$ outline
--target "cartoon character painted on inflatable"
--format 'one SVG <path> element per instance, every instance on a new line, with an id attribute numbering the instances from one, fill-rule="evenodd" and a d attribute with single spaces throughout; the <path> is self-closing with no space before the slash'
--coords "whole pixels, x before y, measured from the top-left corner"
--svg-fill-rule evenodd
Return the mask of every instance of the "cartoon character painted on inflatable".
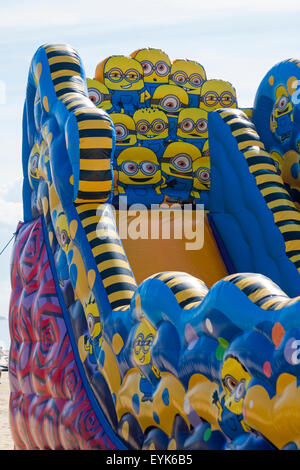
<path id="1" fill-rule="evenodd" d="M 171 71 L 169 79 L 169 83 L 175 85 L 181 86 L 188 94 L 189 98 L 189 107 L 198 107 L 199 105 L 200 90 L 207 77 L 206 78 L 206 73 L 202 65 L 196 61 L 185 59 L 177 59 L 172 62 Z"/>
<path id="2" fill-rule="evenodd" d="M 244 433 L 248 433 L 251 429 L 244 423 L 243 409 L 243 405 L 249 383 L 251 379 L 251 376 L 243 364 L 239 360 L 239 359 L 229 354 L 224 359 L 222 364 L 221 375 L 222 384 L 221 393 L 215 392 L 213 396 L 213 403 L 219 408 L 219 416 L 218 421 L 221 429 L 230 440 L 234 440 Z"/>
<path id="3" fill-rule="evenodd" d="M 165 149 L 168 136 L 168 119 L 166 114 L 162 111 L 156 108 L 150 108 L 152 107 L 138 110 L 134 113 L 133 117 L 135 124 L 137 136 L 137 139 L 140 145 L 149 148 L 154 151 L 159 159 L 162 155 Z"/>
<path id="4" fill-rule="evenodd" d="M 163 196 L 161 192 L 160 187 L 162 180 L 161 172 L 158 160 L 156 154 L 149 148 L 139 146 L 123 150 L 119 155 L 117 159 L 118 183 L 118 191 L 119 195 L 126 195 L 128 205 L 136 203 L 141 203 L 147 205 L 156 203 L 158 204 L 163 201 Z"/>
<path id="5" fill-rule="evenodd" d="M 162 192 L 170 198 L 177 201 L 188 200 L 193 184 L 193 161 L 201 157 L 201 151 L 195 146 L 189 143 L 183 142 L 174 142 L 169 144 L 165 151 L 161 160 L 161 169 L 164 182 L 162 186 Z"/>
<path id="6" fill-rule="evenodd" d="M 141 374 L 140 385 L 140 391 L 143 395 L 142 400 L 144 402 L 153 400 L 153 394 L 160 380 L 160 373 L 152 361 L 151 354 L 151 349 L 156 332 L 152 325 L 144 317 L 137 325 L 135 332 L 133 343 L 133 360 L 137 366 Z"/>
<path id="7" fill-rule="evenodd" d="M 233 86 L 228 81 L 213 79 L 205 81 L 201 88 L 200 101 L 200 108 L 208 112 L 218 109 L 223 108 L 237 108 L 237 103 L 236 92 Z"/>
<path id="8" fill-rule="evenodd" d="M 270 123 L 271 131 L 273 132 L 275 137 L 281 142 L 284 142 L 291 137 L 293 126 L 293 105 L 290 97 L 286 89 L 282 84 L 276 88 L 275 93 L 275 101 L 272 113 L 271 112 Z"/>
<path id="9" fill-rule="evenodd" d="M 84 348 L 90 356 L 90 360 L 95 361 L 99 360 L 101 350 L 102 342 L 103 344 L 102 327 L 101 322 L 97 305 L 93 294 L 91 294 L 88 301 L 86 305 L 85 312 L 87 321 L 88 331 L 89 334 L 84 336 Z"/>
<path id="10" fill-rule="evenodd" d="M 193 182 L 191 192 L 190 194 L 196 204 L 203 203 L 206 207 L 208 203 L 208 192 L 210 188 L 210 161 L 209 156 L 202 156 L 194 160 L 192 168 L 193 172 Z"/>
<path id="11" fill-rule="evenodd" d="M 154 92 L 150 102 L 151 107 L 157 108 L 165 112 L 168 118 L 169 124 L 169 141 L 176 141 L 177 123 L 178 115 L 181 110 L 188 107 L 189 103 L 189 98 L 187 92 L 182 88 L 176 85 L 159 85 Z"/>
<path id="12" fill-rule="evenodd" d="M 116 140 L 116 145 L 114 155 L 114 159 L 118 158 L 119 153 L 126 148 L 131 147 L 137 145 L 137 139 L 135 125 L 134 121 L 132 117 L 126 114 L 122 113 L 111 113 L 110 116 L 114 124 Z"/>
<path id="13" fill-rule="evenodd" d="M 108 112 L 110 112 L 112 108 L 112 105 L 111 101 L 112 95 L 104 84 L 99 82 L 98 80 L 87 78 L 87 82 L 88 94 L 90 99 L 97 107 L 102 109 Z"/>
<path id="14" fill-rule="evenodd" d="M 145 100 L 149 98 L 149 95 L 145 89 L 143 77 L 143 70 L 141 64 L 136 60 L 132 58 L 120 55 L 121 56 L 110 56 L 96 66 L 95 78 L 106 86 L 111 94 L 112 111 L 116 112 L 120 112 L 123 110 L 125 114 L 133 114 L 135 110 L 145 105 Z"/>
<path id="15" fill-rule="evenodd" d="M 130 56 L 138 61 L 141 65 L 143 69 L 145 86 L 150 95 L 152 96 L 155 90 L 159 85 L 168 83 L 169 76 L 171 68 L 171 62 L 167 54 L 163 50 L 149 47 L 136 50 Z"/>
<path id="16" fill-rule="evenodd" d="M 208 137 L 208 129 L 207 112 L 201 109 L 197 108 L 188 108 L 180 111 L 178 116 L 177 133 L 177 140 L 181 140 L 195 145 L 199 147 L 201 151 Z"/>

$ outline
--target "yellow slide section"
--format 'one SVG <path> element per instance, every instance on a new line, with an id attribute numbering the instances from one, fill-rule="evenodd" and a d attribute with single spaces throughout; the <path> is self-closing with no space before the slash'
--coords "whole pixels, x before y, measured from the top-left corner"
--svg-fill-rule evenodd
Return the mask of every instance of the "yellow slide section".
<path id="1" fill-rule="evenodd" d="M 116 224 L 131 268 L 138 284 L 151 275 L 165 271 L 179 271 L 187 273 L 201 279 L 209 287 L 227 275 L 228 273 L 220 254 L 206 215 L 200 221 L 195 219 L 183 220 L 182 211 L 178 211 L 178 217 L 174 211 L 166 211 L 164 216 L 158 220 L 158 216 L 153 215 L 153 211 L 141 211 L 140 216 L 130 215 L 130 211 L 116 211 Z M 180 238 L 180 231 L 183 234 Z"/>

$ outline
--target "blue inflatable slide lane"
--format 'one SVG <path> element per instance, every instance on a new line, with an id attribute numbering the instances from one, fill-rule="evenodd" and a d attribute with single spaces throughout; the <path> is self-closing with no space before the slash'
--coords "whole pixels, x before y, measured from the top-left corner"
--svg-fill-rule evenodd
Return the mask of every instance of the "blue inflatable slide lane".
<path id="1" fill-rule="evenodd" d="M 16 449 L 263 449 L 300 449 L 300 296 L 300 230 L 300 215 L 272 157 L 265 149 L 252 121 L 237 107 L 231 86 L 221 109 L 209 113 L 209 146 L 211 162 L 211 186 L 209 192 L 204 188 L 210 220 L 235 270 L 208 288 L 199 277 L 171 269 L 154 273 L 137 285 L 117 229 L 113 200 L 113 163 L 116 135 L 112 117 L 89 99 L 84 68 L 76 51 L 71 46 L 46 44 L 38 49 L 30 65 L 23 120 L 24 222 L 19 223 L 12 256 L 10 317 L 11 345 L 9 370 L 10 378 L 10 420 Z M 143 68 L 136 65 L 137 57 L 114 60 L 114 68 L 120 61 L 120 69 L 106 72 L 114 82 L 142 82 Z M 136 175 L 139 167 L 150 175 L 159 170 L 159 159 L 151 161 L 132 161 L 124 168 Z M 204 73 L 196 82 L 192 104 L 206 101 L 209 106 L 221 100 L 209 100 L 200 95 L 199 84 L 206 80 Z M 183 181 L 189 180 L 183 170 L 191 171 L 191 160 L 180 153 L 178 173 Z M 131 102 L 124 91 L 118 104 L 130 112 L 141 95 L 135 91 Z M 162 82 L 168 81 L 171 67 L 167 62 L 160 72 Z M 112 86 L 106 97 L 107 110 L 114 94 Z M 197 159 L 209 159 L 196 147 Z M 280 136 L 284 133 L 285 120 L 278 125 Z M 149 97 L 140 102 L 147 107 L 151 101 Z M 121 70 L 124 61 L 132 72 Z M 147 146 L 142 156 L 153 154 Z M 154 197 L 161 192 L 155 184 Z M 137 91 L 146 90 L 141 83 Z"/>

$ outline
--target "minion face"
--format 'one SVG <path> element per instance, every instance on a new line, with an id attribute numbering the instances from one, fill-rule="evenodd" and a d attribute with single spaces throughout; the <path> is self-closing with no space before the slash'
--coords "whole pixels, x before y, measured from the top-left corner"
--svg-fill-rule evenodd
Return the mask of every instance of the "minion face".
<path id="1" fill-rule="evenodd" d="M 188 95 L 184 89 L 178 86 L 174 85 L 161 85 L 156 88 L 154 92 L 150 103 L 151 107 L 157 108 L 165 112 L 167 116 L 177 116 L 180 111 L 184 108 L 188 107 L 189 101 Z"/>
<path id="2" fill-rule="evenodd" d="M 164 112 L 156 108 L 145 108 L 136 111 L 133 116 L 134 121 L 138 140 L 146 140 L 150 139 L 154 140 L 159 139 L 166 139 L 168 136 L 168 118 Z"/>
<path id="3" fill-rule="evenodd" d="M 284 157 L 278 152 L 277 151 L 273 151 L 270 153 L 270 157 L 273 159 L 275 167 L 279 175 L 280 174 L 281 174 L 282 169 L 284 161 Z"/>
<path id="4" fill-rule="evenodd" d="M 70 241 L 70 237 L 68 225 L 66 215 L 62 212 L 58 214 L 58 215 L 55 222 L 55 231 L 58 243 L 65 252 L 67 252 Z"/>
<path id="5" fill-rule="evenodd" d="M 281 85 L 276 88 L 275 93 L 275 101 L 273 109 L 270 120 L 270 127 L 272 132 L 273 132 L 280 142 L 283 142 L 290 138 L 292 132 L 293 124 L 293 106 L 288 92 L 284 86 Z"/>
<path id="6" fill-rule="evenodd" d="M 200 91 L 201 87 L 206 79 L 206 73 L 202 65 L 194 61 L 186 59 L 179 59 L 172 62 L 171 71 L 169 79 L 169 83 L 175 85 L 182 87 L 188 94 L 195 94 L 200 95 Z"/>
<path id="7" fill-rule="evenodd" d="M 145 84 L 149 83 L 158 84 L 168 83 L 168 80 L 171 67 L 171 63 L 169 58 L 167 54 L 160 49 L 148 48 L 144 48 L 136 51 L 131 54 L 131 57 L 135 58 L 141 64 L 143 71 Z"/>
<path id="8" fill-rule="evenodd" d="M 209 190 L 210 186 L 210 161 L 209 157 L 205 156 L 204 156 L 193 161 L 193 188 L 197 189 L 198 191 L 203 190 Z"/>
<path id="9" fill-rule="evenodd" d="M 98 80 L 94 80 L 89 78 L 87 78 L 87 83 L 88 93 L 90 100 L 94 103 L 96 107 L 109 111 L 112 107 L 111 100 L 111 94 L 110 94 L 108 89 L 104 84 L 99 82 Z"/>
<path id="10" fill-rule="evenodd" d="M 136 145 L 137 141 L 135 126 L 134 121 L 132 117 L 123 113 L 111 113 L 110 116 L 111 117 L 115 127 L 116 143 L 117 146 L 132 146 Z"/>
<path id="11" fill-rule="evenodd" d="M 156 331 L 149 322 L 144 318 L 139 324 L 136 330 L 133 342 L 133 358 L 135 363 L 139 366 L 143 366 L 149 364 L 151 361 L 151 349 L 155 336 Z"/>
<path id="12" fill-rule="evenodd" d="M 234 87 L 228 82 L 221 80 L 216 80 L 207 80 L 203 85 L 201 89 L 200 102 L 200 108 L 205 110 L 208 112 L 218 109 L 223 108 L 237 108 L 237 102 L 236 93 Z"/>
<path id="13" fill-rule="evenodd" d="M 189 143 L 183 142 L 174 142 L 169 144 L 165 151 L 161 160 L 161 168 L 163 173 L 169 177 L 176 178 L 184 179 L 188 179 L 192 180 L 193 176 L 193 161 L 201 157 L 201 151 L 195 146 Z"/>
<path id="14" fill-rule="evenodd" d="M 88 329 L 90 336 L 92 340 L 96 338 L 97 337 L 102 336 L 102 330 L 99 313 L 97 305 L 93 295 L 91 295 L 91 296 L 88 303 L 86 304 L 85 311 L 87 322 Z M 103 339 L 102 337 L 101 340 Z"/>
<path id="15" fill-rule="evenodd" d="M 38 130 L 42 129 L 41 128 L 42 112 L 42 107 L 39 88 L 38 86 L 36 93 L 34 103 L 34 116 L 35 124 Z"/>
<path id="16" fill-rule="evenodd" d="M 229 356 L 224 360 L 221 371 L 222 384 L 225 395 L 224 396 L 224 404 L 227 409 L 232 413 L 236 415 L 242 414 L 243 410 L 243 404 L 244 400 L 251 377 L 247 370 L 245 368 L 239 361 L 236 357 Z"/>
<path id="17" fill-rule="evenodd" d="M 197 108 L 186 108 L 188 109 L 181 110 L 178 116 L 177 133 L 177 137 L 181 139 L 208 139 L 208 129 L 207 112 L 201 109 Z"/>
<path id="18" fill-rule="evenodd" d="M 105 62 L 103 66 L 103 73 L 104 83 L 109 90 L 134 91 L 140 90 L 144 87 L 143 74 L 143 70 L 141 64 L 136 60 L 132 58 L 124 56 L 110 56 Z"/>
<path id="19" fill-rule="evenodd" d="M 117 158 L 118 181 L 123 185 L 154 185 L 160 182 L 161 178 L 161 173 L 156 154 L 150 149 L 146 147 L 132 147 L 122 151 Z"/>
<path id="20" fill-rule="evenodd" d="M 38 171 L 40 156 L 40 150 L 38 144 L 34 144 L 34 145 L 31 151 L 28 162 L 28 171 L 29 181 L 32 189 L 34 189 L 34 186 L 38 183 L 39 179 L 39 171 Z"/>

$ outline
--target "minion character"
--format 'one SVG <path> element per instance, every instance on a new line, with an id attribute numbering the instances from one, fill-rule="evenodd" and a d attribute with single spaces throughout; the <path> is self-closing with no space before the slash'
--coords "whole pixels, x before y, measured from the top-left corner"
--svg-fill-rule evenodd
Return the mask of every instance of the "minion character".
<path id="1" fill-rule="evenodd" d="M 154 92 L 150 102 L 150 107 L 157 108 L 165 112 L 167 116 L 169 125 L 169 140 L 173 141 L 176 140 L 177 122 L 178 115 L 181 110 L 188 107 L 189 103 L 189 98 L 187 92 L 182 88 L 176 85 L 161 85 L 156 88 Z"/>
<path id="2" fill-rule="evenodd" d="M 288 92 L 284 86 L 281 85 L 276 88 L 275 93 L 275 101 L 272 112 L 270 118 L 270 127 L 272 132 L 278 141 L 282 143 L 289 139 L 291 136 L 293 128 L 293 106 Z"/>
<path id="3" fill-rule="evenodd" d="M 283 155 L 283 161 L 281 169 L 281 176 L 298 210 L 300 210 L 300 157 L 299 153 L 294 150 L 290 150 Z"/>
<path id="4" fill-rule="evenodd" d="M 133 117 L 137 134 L 137 138 L 139 145 L 149 148 L 154 151 L 159 159 L 160 159 L 165 149 L 168 136 L 168 119 L 165 113 L 159 109 L 150 107 L 138 110 L 134 113 Z"/>
<path id="5" fill-rule="evenodd" d="M 123 113 L 132 115 L 136 109 L 145 106 L 145 101 L 149 99 L 149 95 L 144 85 L 143 72 L 142 66 L 137 60 L 130 57 L 120 55 L 118 56 L 110 56 L 96 66 L 95 79 L 104 84 L 112 95 L 111 99 L 112 107 L 112 111 L 117 112 L 125 111 Z"/>
<path id="6" fill-rule="evenodd" d="M 99 82 L 98 80 L 87 78 L 87 84 L 88 94 L 90 99 L 95 105 L 97 107 L 109 112 L 112 110 L 112 105 L 111 101 L 112 95 L 104 84 Z"/>
<path id="7" fill-rule="evenodd" d="M 156 332 L 151 323 L 144 318 L 139 322 L 134 333 L 132 353 L 134 362 L 140 371 L 141 376 L 139 385 L 140 387 L 140 391 L 143 395 L 142 402 L 153 401 L 153 394 L 160 380 L 160 372 L 152 362 L 151 353 L 151 349 L 155 336 Z"/>
<path id="8" fill-rule="evenodd" d="M 38 167 L 39 167 L 40 153 L 40 148 L 39 146 L 36 142 L 33 147 L 29 156 L 28 165 L 28 175 L 29 183 L 31 187 L 32 190 L 37 191 L 38 184 L 40 179 Z"/>
<path id="9" fill-rule="evenodd" d="M 90 356 L 91 362 L 96 363 L 97 359 L 99 358 L 103 341 L 102 328 L 101 322 L 97 305 L 93 294 L 91 294 L 87 303 L 84 308 L 87 322 L 88 330 L 89 334 L 84 336 L 84 348 Z"/>
<path id="10" fill-rule="evenodd" d="M 208 127 L 207 112 L 201 109 L 197 108 L 188 108 L 180 111 L 178 116 L 177 131 L 177 140 L 179 140 L 193 144 L 198 146 L 201 151 L 203 147 L 208 138 Z"/>
<path id="11" fill-rule="evenodd" d="M 241 435 L 250 431 L 250 428 L 244 423 L 243 409 L 243 405 L 251 377 L 251 376 L 239 359 L 229 354 L 225 358 L 222 365 L 221 374 L 222 385 L 220 393 L 215 390 L 213 397 L 213 402 L 219 409 L 218 422 L 221 429 L 230 440 L 234 440 Z"/>
<path id="12" fill-rule="evenodd" d="M 201 88 L 200 99 L 200 108 L 208 112 L 213 111 L 217 109 L 224 108 L 237 108 L 237 101 L 236 92 L 233 86 L 229 82 L 221 80 L 212 79 L 204 82 Z"/>
<path id="13" fill-rule="evenodd" d="M 116 141 L 116 145 L 114 155 L 115 158 L 117 158 L 120 152 L 126 148 L 131 147 L 137 145 L 137 138 L 135 126 L 135 123 L 132 117 L 126 114 L 122 113 L 111 113 L 110 116 L 113 122 L 115 130 Z"/>
<path id="14" fill-rule="evenodd" d="M 210 188 L 210 161 L 209 156 L 201 156 L 201 157 L 193 161 L 193 180 L 192 189 L 190 194 L 196 204 L 203 204 L 207 207 L 208 199 L 208 192 Z"/>
<path id="15" fill-rule="evenodd" d="M 162 192 L 167 196 L 177 201 L 183 201 L 188 199 L 193 185 L 193 161 L 201 157 L 201 151 L 195 145 L 184 142 L 174 142 L 169 144 L 165 151 L 161 160 L 161 169 L 164 182 L 162 186 Z"/>
<path id="16" fill-rule="evenodd" d="M 195 61 L 186 59 L 177 59 L 172 62 L 171 71 L 169 78 L 169 83 L 175 85 L 182 87 L 188 94 L 189 98 L 189 107 L 198 107 L 199 103 L 200 91 L 203 84 L 207 79 L 205 70 L 201 64 Z"/>
<path id="17" fill-rule="evenodd" d="M 54 221 L 54 225 L 56 236 L 57 241 L 59 246 L 58 250 L 55 255 L 55 261 L 60 285 L 63 287 L 65 283 L 69 278 L 69 271 L 67 259 L 67 254 L 70 242 L 70 237 L 67 219 L 64 212 L 59 212 L 58 215 L 55 209 L 52 214 L 52 218 Z"/>
<path id="18" fill-rule="evenodd" d="M 272 150 L 274 151 L 270 152 L 270 156 L 273 160 L 275 168 L 276 168 L 278 174 L 281 174 L 282 169 L 284 161 L 284 157 L 278 151 Z"/>
<path id="19" fill-rule="evenodd" d="M 159 49 L 151 48 L 149 47 L 136 50 L 130 56 L 140 62 L 143 69 L 145 86 L 151 97 L 155 90 L 159 85 L 168 83 L 171 66 L 171 61 L 166 53 Z"/>
<path id="20" fill-rule="evenodd" d="M 118 192 L 121 196 L 123 194 L 127 196 L 127 204 L 141 203 L 150 205 L 155 203 L 160 204 L 163 200 L 163 196 L 161 192 L 160 187 L 162 180 L 161 171 L 156 154 L 150 148 L 139 146 L 126 149 L 121 152 L 117 158 L 118 184 Z"/>
<path id="21" fill-rule="evenodd" d="M 42 114 L 43 114 L 42 107 L 42 103 L 41 103 L 39 87 L 38 86 L 36 93 L 34 103 L 34 119 L 36 127 L 39 131 L 41 130 Z"/>

